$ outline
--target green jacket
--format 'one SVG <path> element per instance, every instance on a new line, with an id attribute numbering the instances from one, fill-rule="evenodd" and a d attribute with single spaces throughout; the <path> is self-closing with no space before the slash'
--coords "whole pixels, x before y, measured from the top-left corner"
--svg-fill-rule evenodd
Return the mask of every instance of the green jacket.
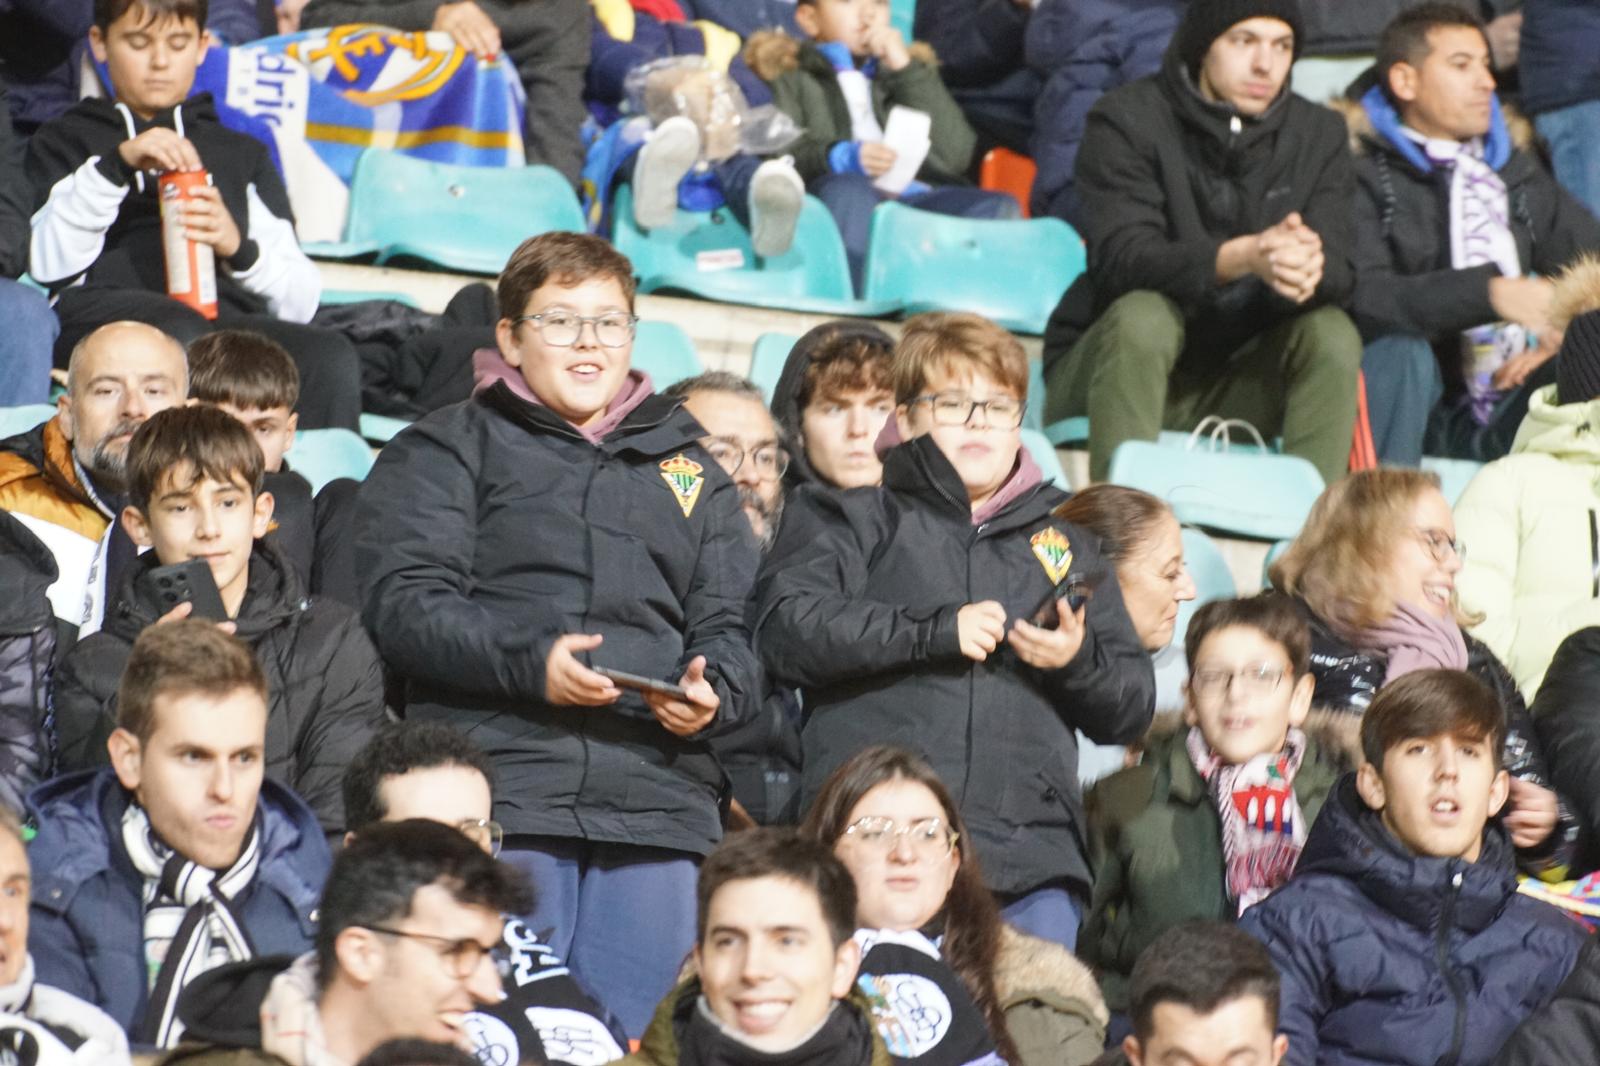
<path id="1" fill-rule="evenodd" d="M 827 156 L 833 144 L 854 139 L 848 108 L 831 63 L 811 44 L 773 30 L 752 35 L 744 55 L 751 69 L 771 86 L 776 106 L 803 128 L 802 137 L 788 149 L 800 176 L 808 183 L 831 172 Z M 901 105 L 927 113 L 931 118 L 930 151 L 917 177 L 931 185 L 969 184 L 965 177 L 977 143 L 975 133 L 940 78 L 932 50 L 920 42 L 911 44 L 912 61 L 899 72 L 880 69 L 872 81 L 873 110 L 882 124 L 893 106 Z"/>
<path id="2" fill-rule="evenodd" d="M 1137 956 L 1163 931 L 1187 919 L 1235 919 L 1226 897 L 1220 821 L 1205 784 L 1189 758 L 1185 745 L 1186 727 L 1151 741 L 1140 765 L 1117 772 L 1094 786 L 1087 800 L 1095 881 L 1091 910 L 1077 944 L 1080 957 L 1098 970 L 1107 1006 L 1114 1012 L 1127 1010 L 1127 980 Z M 1340 757 L 1343 744 L 1331 744 L 1307 728 L 1308 749 L 1293 786 L 1308 827 L 1349 760 Z"/>

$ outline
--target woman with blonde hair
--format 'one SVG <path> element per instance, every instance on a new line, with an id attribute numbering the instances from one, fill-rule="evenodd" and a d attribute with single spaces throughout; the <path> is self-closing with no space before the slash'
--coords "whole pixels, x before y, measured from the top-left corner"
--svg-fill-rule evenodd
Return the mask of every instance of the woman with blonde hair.
<path id="1" fill-rule="evenodd" d="M 1549 785 L 1549 773 L 1530 717 L 1512 676 L 1491 650 L 1464 630 L 1479 619 L 1461 611 L 1455 587 L 1465 548 L 1456 539 L 1454 518 L 1436 475 L 1412 469 L 1381 468 L 1355 473 L 1327 488 L 1315 503 L 1301 533 L 1268 572 L 1273 586 L 1297 598 L 1308 616 L 1312 636 L 1311 671 L 1316 680 L 1313 700 L 1318 706 L 1361 714 L 1381 686 L 1415 670 L 1438 668 L 1469 671 L 1496 691 L 1507 720 L 1504 766 L 1514 779 L 1504 823 L 1518 849 L 1519 864 L 1528 872 L 1559 879 L 1575 850 L 1578 826 Z"/>

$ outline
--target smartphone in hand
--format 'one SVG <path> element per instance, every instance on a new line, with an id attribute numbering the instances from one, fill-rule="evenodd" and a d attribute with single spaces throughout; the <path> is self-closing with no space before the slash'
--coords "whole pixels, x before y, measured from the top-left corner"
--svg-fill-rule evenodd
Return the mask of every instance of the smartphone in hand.
<path id="1" fill-rule="evenodd" d="M 590 666 L 593 671 L 609 679 L 619 687 L 631 689 L 644 693 L 656 693 L 687 701 L 689 697 L 688 691 L 678 684 L 599 666 Z"/>
<path id="2" fill-rule="evenodd" d="M 136 581 L 136 590 L 140 599 L 152 608 L 158 617 L 164 615 L 181 603 L 190 602 L 193 606 L 190 617 L 222 622 L 229 619 L 209 565 L 203 560 L 190 560 L 182 563 L 156 567 L 141 574 Z"/>
<path id="3" fill-rule="evenodd" d="M 1059 627 L 1059 616 L 1056 609 L 1056 601 L 1065 599 L 1070 610 L 1075 613 L 1091 599 L 1102 578 L 1099 572 L 1067 574 L 1060 582 L 1053 586 L 1043 599 L 1026 615 L 1019 616 L 1038 628 L 1053 630 Z"/>

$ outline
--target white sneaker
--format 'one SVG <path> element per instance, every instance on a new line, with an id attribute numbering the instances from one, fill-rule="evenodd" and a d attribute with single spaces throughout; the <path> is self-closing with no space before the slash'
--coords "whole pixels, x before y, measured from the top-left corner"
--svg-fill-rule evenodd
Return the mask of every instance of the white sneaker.
<path id="1" fill-rule="evenodd" d="M 678 201 L 678 186 L 699 158 L 702 141 L 698 128 L 692 120 L 683 116 L 672 116 L 658 125 L 640 150 L 632 179 L 634 196 L 633 209 L 635 224 L 646 230 L 668 225 L 675 219 Z"/>
<path id="2" fill-rule="evenodd" d="M 804 202 L 805 188 L 789 157 L 765 161 L 760 165 L 752 178 L 749 191 L 752 245 L 756 255 L 763 258 L 782 255 L 789 250 L 793 242 L 799 215 Z"/>

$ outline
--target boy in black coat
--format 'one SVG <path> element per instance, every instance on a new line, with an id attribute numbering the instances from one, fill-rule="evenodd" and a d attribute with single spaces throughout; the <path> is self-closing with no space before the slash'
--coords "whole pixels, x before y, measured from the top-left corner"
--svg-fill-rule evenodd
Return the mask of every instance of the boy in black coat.
<path id="1" fill-rule="evenodd" d="M 120 519 L 136 543 L 152 548 L 133 564 L 111 602 L 101 630 L 78 643 L 64 658 L 53 695 L 62 769 L 81 770 L 108 764 L 107 738 L 115 727 L 117 686 L 135 639 L 147 626 L 186 616 L 192 608 L 181 604 L 169 611 L 154 595 L 145 576 L 156 567 L 204 558 L 217 586 L 230 628 L 254 651 L 270 683 L 265 755 L 269 775 L 299 792 L 316 813 L 326 834 L 344 830 L 341 784 L 344 767 L 385 721 L 381 671 L 376 652 L 352 611 L 340 603 L 307 599 L 302 581 L 271 542 L 257 539 L 267 532 L 273 509 L 273 495 L 261 490 L 263 459 L 258 445 L 243 424 L 219 409 L 201 405 L 161 411 L 140 427 L 129 447 L 130 502 Z"/>
<path id="2" fill-rule="evenodd" d="M 804 728 L 804 795 L 809 803 L 832 771 L 869 744 L 894 743 L 923 753 L 951 788 L 980 852 L 991 887 L 1009 904 L 1007 917 L 1027 931 L 1072 946 L 1090 883 L 1076 754 L 1076 730 L 1102 743 L 1125 743 L 1142 734 L 1153 714 L 1154 676 L 1094 537 L 1049 513 L 1066 495 L 1045 484 L 1019 439 L 1027 382 L 1026 355 L 1013 337 L 978 315 L 930 314 L 910 321 L 893 358 L 896 411 L 878 442 L 885 461 L 883 486 L 848 490 L 805 485 L 791 497 L 780 532 L 757 585 L 757 637 L 764 664 L 774 676 L 801 687 L 807 719 Z M 1068 606 L 1066 587 L 1100 580 L 1089 602 Z"/>

